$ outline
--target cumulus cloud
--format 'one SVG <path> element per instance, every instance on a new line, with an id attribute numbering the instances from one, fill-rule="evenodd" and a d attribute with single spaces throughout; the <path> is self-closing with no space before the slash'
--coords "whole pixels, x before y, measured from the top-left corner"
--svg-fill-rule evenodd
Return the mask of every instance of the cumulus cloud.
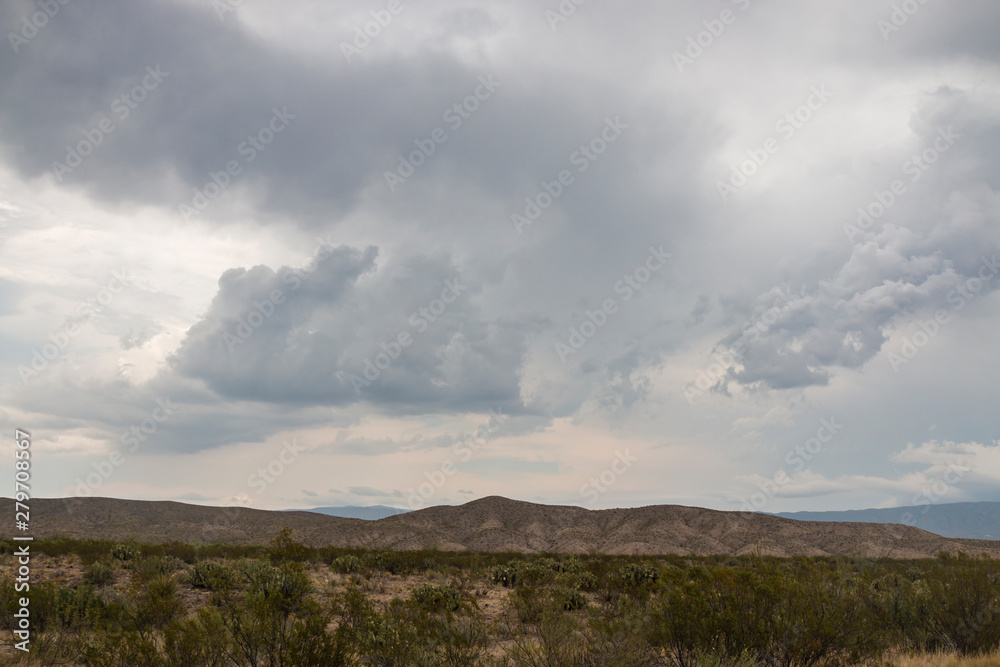
<path id="1" fill-rule="evenodd" d="M 323 249 L 309 271 L 284 266 L 276 271 L 264 266 L 228 270 L 219 280 L 219 290 L 204 318 L 192 327 L 172 362 L 179 373 L 203 380 L 219 394 L 232 398 L 310 405 L 341 405 L 364 401 L 382 406 L 392 411 L 483 411 L 492 407 L 520 413 L 519 371 L 526 350 L 524 326 L 506 319 L 485 317 L 477 303 L 478 286 L 446 257 L 411 257 L 397 267 L 377 268 L 375 247 L 361 251 L 342 246 Z"/>
<path id="2" fill-rule="evenodd" d="M 945 124 L 947 120 L 970 116 L 963 106 L 968 100 L 951 100 L 947 108 L 933 113 L 939 124 L 922 120 L 922 144 L 932 147 L 941 134 L 950 132 L 958 137 L 953 141 L 969 141 L 972 154 L 965 152 L 967 162 L 936 167 L 951 172 L 948 180 L 928 186 L 924 171 L 934 166 L 909 159 L 893 178 L 909 190 L 895 196 L 888 190 L 876 191 L 885 203 L 898 198 L 897 207 L 912 205 L 900 211 L 864 203 L 855 214 L 861 222 L 845 223 L 846 234 L 854 240 L 848 259 L 832 274 L 799 295 L 783 294 L 781 288 L 759 296 L 751 320 L 719 341 L 716 349 L 731 352 L 727 379 L 743 385 L 785 389 L 826 384 L 838 369 L 858 369 L 881 352 L 892 330 L 913 320 L 943 311 L 948 319 L 971 300 L 981 298 L 1000 288 L 1000 268 L 997 264 L 1000 242 L 996 222 L 1000 216 L 1000 200 L 980 179 L 993 160 L 979 139 L 984 132 L 971 120 L 968 126 Z M 997 134 L 995 128 L 986 133 L 989 147 Z M 960 190 L 951 183 L 958 178 L 965 179 Z M 943 162 L 949 157 L 941 152 L 937 158 Z M 868 211 L 884 212 L 875 218 Z"/>

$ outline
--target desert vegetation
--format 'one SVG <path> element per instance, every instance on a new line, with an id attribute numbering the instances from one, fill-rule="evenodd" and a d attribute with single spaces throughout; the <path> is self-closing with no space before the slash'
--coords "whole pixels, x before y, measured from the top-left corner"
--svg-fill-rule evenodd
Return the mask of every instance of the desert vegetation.
<path id="1" fill-rule="evenodd" d="M 841 557 L 667 556 L 539 555 L 425 551 L 402 552 L 303 546 L 285 529 L 266 547 L 171 543 L 161 544 L 55 539 L 33 543 L 40 571 L 31 587 L 32 651 L 26 656 L 10 647 L 15 594 L 10 569 L 3 570 L 0 616 L 5 624 L 4 664 L 185 667 L 421 666 L 772 666 L 875 665 L 977 667 L 1000 664 L 1000 560 L 962 555 L 919 560 L 866 559 Z M 0 542 L 0 548 L 10 554 L 13 545 Z"/>

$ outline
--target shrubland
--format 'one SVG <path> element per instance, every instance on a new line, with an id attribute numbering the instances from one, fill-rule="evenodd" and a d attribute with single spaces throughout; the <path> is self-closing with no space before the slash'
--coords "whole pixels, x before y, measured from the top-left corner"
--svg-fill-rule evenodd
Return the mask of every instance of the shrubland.
<path id="1" fill-rule="evenodd" d="M 284 529 L 269 546 L 238 547 L 215 544 L 144 544 L 60 539 L 35 541 L 32 553 L 58 564 L 63 576 L 31 582 L 32 648 L 28 656 L 8 649 L 5 664 L 180 667 L 439 666 L 732 666 L 802 667 L 851 665 L 954 664 L 966 657 L 981 665 L 1000 664 L 1000 561 L 960 554 L 919 561 L 839 557 L 796 558 L 489 554 L 427 551 L 398 552 L 307 547 Z M 0 622 L 11 645 L 16 596 L 9 571 L 0 586 Z M 0 551 L 12 553 L 13 544 L 0 541 Z"/>

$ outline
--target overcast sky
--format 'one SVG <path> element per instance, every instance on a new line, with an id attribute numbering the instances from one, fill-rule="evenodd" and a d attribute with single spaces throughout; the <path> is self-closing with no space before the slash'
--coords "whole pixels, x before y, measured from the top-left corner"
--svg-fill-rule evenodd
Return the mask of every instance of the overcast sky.
<path id="1" fill-rule="evenodd" d="M 838 509 L 1000 499 L 1000 362 L 997 333 L 1000 322 L 1000 5 L 989 0 L 807 3 L 789 0 L 611 3 L 604 2 L 172 0 L 9 0 L 0 11 L 0 422 L 33 433 L 33 496 L 90 495 L 277 508 L 381 504 L 408 507 L 459 503 L 489 495 L 598 508 L 666 503 L 770 511 Z"/>

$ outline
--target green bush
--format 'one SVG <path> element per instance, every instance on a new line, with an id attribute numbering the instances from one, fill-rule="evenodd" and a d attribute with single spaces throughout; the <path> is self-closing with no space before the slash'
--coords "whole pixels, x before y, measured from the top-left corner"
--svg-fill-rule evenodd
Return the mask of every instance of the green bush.
<path id="1" fill-rule="evenodd" d="M 933 634 L 944 639 L 948 649 L 956 651 L 962 655 L 974 655 L 995 651 L 1000 645 L 1000 574 L 996 561 L 983 557 L 975 558 L 961 553 L 957 558 L 943 553 L 929 582 L 918 589 L 927 629 Z"/>
<path id="2" fill-rule="evenodd" d="M 512 591 L 507 601 L 521 625 L 534 625 L 540 621 L 546 606 L 546 600 L 543 591 L 533 587 L 521 587 Z"/>
<path id="3" fill-rule="evenodd" d="M 571 611 L 583 609 L 589 605 L 584 595 L 575 589 L 561 586 L 558 586 L 552 590 L 553 601 L 556 605 L 566 611 Z"/>
<path id="4" fill-rule="evenodd" d="M 365 568 L 364 562 L 356 556 L 352 555 L 344 555 L 334 559 L 331 565 L 331 569 L 335 572 L 342 574 L 357 574 L 362 572 Z"/>
<path id="5" fill-rule="evenodd" d="M 657 582 L 661 576 L 658 569 L 650 565 L 639 563 L 627 563 L 620 567 L 616 574 L 617 581 L 626 589 L 633 589 Z"/>
<path id="6" fill-rule="evenodd" d="M 115 568 L 107 562 L 98 561 L 84 567 L 83 578 L 84 583 L 95 586 L 104 586 L 113 583 L 116 577 Z"/>
<path id="7" fill-rule="evenodd" d="M 448 586 L 436 586 L 429 584 L 423 584 L 418 586 L 412 591 L 411 598 L 416 604 L 431 612 L 456 611 L 460 608 L 461 600 L 458 592 Z"/>
<path id="8" fill-rule="evenodd" d="M 188 583 L 195 588 L 202 588 L 210 590 L 218 590 L 231 587 L 236 584 L 236 573 L 228 566 L 217 561 L 203 561 L 192 566 L 187 572 Z"/>
<path id="9" fill-rule="evenodd" d="M 217 629 L 214 637 L 207 626 L 197 617 L 189 619 L 172 621 L 164 630 L 163 655 L 166 667 L 200 667 L 204 665 L 222 665 L 224 657 L 223 642 L 218 639 L 222 629 Z"/>
<path id="10" fill-rule="evenodd" d="M 180 560 L 187 564 L 192 564 L 196 562 L 198 558 L 198 551 L 196 547 L 187 543 L 177 542 L 170 542 L 162 545 L 164 550 L 164 555 L 172 557 Z"/>
<path id="11" fill-rule="evenodd" d="M 575 588 L 586 591 L 592 591 L 596 589 L 598 585 L 598 580 L 595 574 L 588 571 L 584 571 L 582 572 L 573 574 L 567 579 Z"/>
<path id="12" fill-rule="evenodd" d="M 869 661 L 888 647 L 878 636 L 878 624 L 866 603 L 856 577 L 821 568 L 815 561 L 802 560 L 783 563 L 772 560 L 758 560 L 749 567 L 693 568 L 687 572 L 671 573 L 665 583 L 666 590 L 653 606 L 647 638 L 653 646 L 663 649 L 676 664 L 687 665 L 709 655 L 735 660 L 748 655 L 760 662 L 779 666 L 856 663 Z"/>
<path id="13" fill-rule="evenodd" d="M 95 635 L 85 647 L 82 654 L 84 664 L 90 667 L 134 667 L 138 665 L 145 667 L 162 667 L 164 662 L 157 649 L 155 638 L 137 631 L 116 631 Z"/>
<path id="14" fill-rule="evenodd" d="M 140 554 L 140 550 L 136 545 L 128 543 L 119 543 L 112 546 L 110 552 L 111 558 L 117 560 L 125 562 L 135 560 Z"/>
<path id="15" fill-rule="evenodd" d="M 304 545 L 295 541 L 292 537 L 292 532 L 290 528 L 284 527 L 278 533 L 272 541 L 270 553 L 270 557 L 273 562 L 278 563 L 289 561 L 299 562 L 310 559 L 312 555 L 312 550 Z"/>
<path id="16" fill-rule="evenodd" d="M 518 582 L 519 567 L 516 562 L 494 566 L 490 571 L 490 577 L 493 583 L 502 585 L 504 587 L 511 588 L 516 586 Z"/>
<path id="17" fill-rule="evenodd" d="M 394 575 L 403 573 L 407 569 L 402 558 L 398 553 L 389 551 L 376 552 L 372 557 L 372 563 L 373 569 L 387 572 Z"/>
<path id="18" fill-rule="evenodd" d="M 143 629 L 153 628 L 162 629 L 171 621 L 183 612 L 183 606 L 177 595 L 177 584 L 173 578 L 165 575 L 158 575 L 147 581 L 135 581 L 136 590 L 134 594 L 136 607 L 135 612 L 135 621 L 138 628 Z"/>
<path id="19" fill-rule="evenodd" d="M 133 562 L 132 567 L 138 577 L 143 580 L 148 580 L 160 576 L 170 575 L 181 567 L 182 563 L 179 559 L 167 556 L 154 556 L 152 557 L 145 557 Z"/>

